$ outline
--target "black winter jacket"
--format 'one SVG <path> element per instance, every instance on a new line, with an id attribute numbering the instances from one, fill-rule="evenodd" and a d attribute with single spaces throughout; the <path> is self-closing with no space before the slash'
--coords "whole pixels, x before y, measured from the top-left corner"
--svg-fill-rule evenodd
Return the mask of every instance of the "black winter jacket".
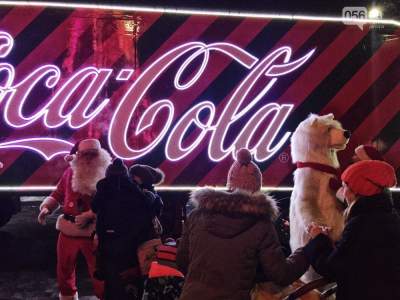
<path id="1" fill-rule="evenodd" d="M 400 218 L 393 208 L 391 196 L 387 193 L 377 195 L 358 199 L 351 209 L 342 237 L 334 247 L 328 238 L 322 234 L 318 236 L 305 247 L 305 251 L 313 266 L 320 274 L 337 282 L 338 286 L 336 300 L 352 300 L 356 299 L 369 300 L 396 300 L 400 299 Z"/>
<path id="2" fill-rule="evenodd" d="M 136 184 L 126 174 L 114 174 L 101 180 L 97 184 L 97 191 L 92 202 L 92 210 L 97 214 L 96 229 L 97 233 L 100 239 L 107 230 L 113 230 L 117 236 L 129 235 L 139 241 L 144 232 L 148 232 L 152 227 L 152 213 L 149 199 Z"/>

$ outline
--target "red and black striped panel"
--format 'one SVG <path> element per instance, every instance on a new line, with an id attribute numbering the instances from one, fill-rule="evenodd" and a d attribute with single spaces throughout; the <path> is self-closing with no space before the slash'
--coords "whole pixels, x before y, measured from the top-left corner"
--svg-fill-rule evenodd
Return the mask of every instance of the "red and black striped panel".
<path id="1" fill-rule="evenodd" d="M 16 68 L 16 80 L 20 80 L 39 66 L 45 64 L 59 65 L 65 79 L 76 70 L 86 66 L 110 68 L 116 71 L 127 66 L 143 71 L 163 54 L 176 46 L 193 41 L 201 41 L 205 43 L 226 42 L 234 44 L 259 58 L 263 58 L 277 48 L 286 45 L 292 47 L 293 57 L 299 57 L 315 47 L 313 58 L 298 70 L 285 76 L 268 94 L 268 101 L 294 104 L 294 108 L 285 124 L 278 134 L 277 139 L 288 131 L 292 131 L 310 113 L 324 114 L 332 112 L 353 135 L 347 149 L 339 154 L 343 166 L 349 163 L 353 150 L 357 145 L 377 141 L 382 144 L 385 158 L 399 170 L 400 164 L 400 29 L 387 25 L 373 28 L 365 25 L 362 31 L 356 26 L 347 26 L 339 22 L 305 21 L 289 21 L 269 19 L 150 13 L 44 8 L 0 8 L 0 31 L 10 32 L 16 43 L 6 60 Z M 208 99 L 214 103 L 219 114 L 248 71 L 231 59 L 222 56 L 210 66 L 206 77 L 187 90 L 176 90 L 171 79 L 179 67 L 179 60 L 149 90 L 144 106 L 168 97 L 175 104 L 174 124 L 191 106 Z M 166 172 L 166 185 L 223 185 L 232 159 L 229 157 L 217 163 L 208 158 L 207 147 L 210 136 L 206 135 L 203 143 L 181 161 L 169 161 L 164 152 L 166 137 L 150 153 L 131 163 L 144 163 L 159 167 Z M 111 99 L 110 104 L 94 121 L 76 131 L 66 126 L 53 129 L 46 128 L 39 122 L 23 129 L 10 128 L 4 121 L 4 116 L 0 113 L 0 142 L 35 136 L 57 137 L 73 142 L 86 137 L 97 137 L 107 147 L 107 131 L 111 116 L 122 96 L 133 81 L 123 83 L 110 80 L 102 91 L 102 97 Z M 5 165 L 0 171 L 0 185 L 26 186 L 55 184 L 66 165 L 61 155 L 47 162 L 35 152 L 13 149 L 0 149 L 0 159 Z M 264 184 L 270 186 L 291 185 L 293 168 L 290 160 L 289 141 L 272 158 L 259 164 L 264 173 Z M 26 114 L 31 114 L 53 94 L 53 90 L 37 89 L 31 95 L 24 107 Z M 243 124 L 237 124 L 228 131 L 227 142 L 232 141 Z M 140 145 L 151 139 L 151 131 L 129 143 Z M 251 114 L 267 102 L 263 101 L 254 107 Z M 187 139 L 192 141 L 196 131 L 188 133 Z M 4 103 L 0 101 L 0 111 L 4 110 Z"/>

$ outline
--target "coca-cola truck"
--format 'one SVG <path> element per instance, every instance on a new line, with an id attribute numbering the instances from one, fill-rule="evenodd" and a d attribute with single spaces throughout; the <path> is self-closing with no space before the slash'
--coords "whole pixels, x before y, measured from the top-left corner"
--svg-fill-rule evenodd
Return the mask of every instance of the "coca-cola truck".
<path id="1" fill-rule="evenodd" d="M 64 158 L 76 141 L 87 137 L 98 138 L 113 156 L 123 158 L 127 164 L 142 163 L 160 167 L 166 174 L 166 180 L 159 190 L 188 191 L 197 186 L 209 185 L 224 186 L 227 172 L 237 149 L 248 146 L 263 172 L 264 189 L 291 191 L 293 167 L 290 156 L 290 135 L 299 123 L 311 113 L 323 114 L 332 113 L 353 134 L 346 150 L 339 153 L 342 166 L 349 165 L 355 146 L 372 142 L 399 171 L 400 163 L 400 33 L 399 22 L 385 20 L 367 21 L 307 17 L 263 15 L 239 13 L 219 13 L 131 7 L 94 6 L 62 7 L 58 4 L 39 5 L 34 3 L 21 5 L 0 3 L 0 157 L 3 167 L 0 171 L 1 210 L 0 223 L 4 224 L 18 208 L 18 197 L 24 195 L 46 195 L 52 190 L 67 165 Z"/>

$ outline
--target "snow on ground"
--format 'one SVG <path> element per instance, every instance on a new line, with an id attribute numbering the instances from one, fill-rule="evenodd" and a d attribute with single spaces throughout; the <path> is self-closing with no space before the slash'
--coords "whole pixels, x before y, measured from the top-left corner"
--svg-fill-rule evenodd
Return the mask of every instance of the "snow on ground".
<path id="1" fill-rule="evenodd" d="M 37 223 L 37 217 L 39 202 L 24 202 L 22 206 L 21 212 L 14 216 L 8 224 L 0 228 L 0 300 L 12 300 L 16 299 L 31 300 L 39 300 L 58 299 L 58 292 L 56 282 L 56 244 L 57 232 L 54 227 L 56 216 L 51 217 L 46 226 L 42 226 Z M 83 257 L 78 262 L 78 278 L 79 300 L 93 300 L 98 299 L 93 294 L 90 281 L 86 270 L 86 266 Z"/>

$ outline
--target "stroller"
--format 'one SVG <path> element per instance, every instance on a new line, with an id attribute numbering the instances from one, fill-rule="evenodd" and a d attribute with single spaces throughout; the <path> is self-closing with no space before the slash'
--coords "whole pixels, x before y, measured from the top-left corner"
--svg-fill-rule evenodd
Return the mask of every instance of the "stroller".
<path id="1" fill-rule="evenodd" d="M 177 247 L 175 240 L 169 239 L 166 243 L 158 246 L 155 260 L 151 262 L 147 280 L 145 282 L 142 300 L 177 300 L 181 293 L 184 281 L 184 275 L 177 269 L 176 262 Z"/>
<path id="2" fill-rule="evenodd" d="M 295 291 L 285 298 L 284 300 L 300 300 L 304 299 L 305 300 L 309 299 L 307 295 L 308 294 L 316 289 L 326 288 L 317 296 L 322 300 L 324 299 L 328 300 L 329 299 L 335 299 L 335 295 L 337 286 L 335 283 L 328 280 L 324 278 L 322 278 L 308 283 L 300 287 Z"/>

